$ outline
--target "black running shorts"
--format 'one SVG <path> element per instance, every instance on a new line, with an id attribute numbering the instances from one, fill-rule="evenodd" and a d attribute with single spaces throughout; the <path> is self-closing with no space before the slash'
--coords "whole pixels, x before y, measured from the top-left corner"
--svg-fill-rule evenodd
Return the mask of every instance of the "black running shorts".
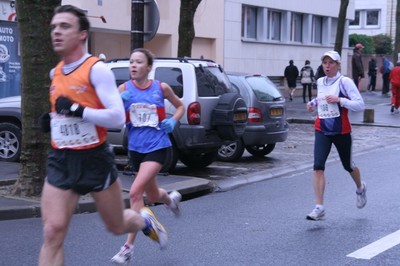
<path id="1" fill-rule="evenodd" d="M 163 165 L 165 161 L 167 154 L 167 149 L 169 148 L 161 148 L 163 149 L 156 150 L 152 152 L 146 153 L 141 153 L 133 151 L 129 151 L 131 166 L 132 164 L 132 169 L 134 172 L 138 172 L 140 165 L 142 162 L 151 161 L 157 162 Z"/>
<path id="2" fill-rule="evenodd" d="M 111 147 L 108 143 L 104 143 L 98 147 L 84 150 L 56 149 L 51 149 L 48 156 L 47 165 L 47 175 L 46 179 L 48 183 L 58 188 L 65 190 L 72 190 L 82 195 L 92 192 L 98 192 L 105 189 L 115 182 L 118 176 L 118 172 L 115 165 L 115 157 Z"/>

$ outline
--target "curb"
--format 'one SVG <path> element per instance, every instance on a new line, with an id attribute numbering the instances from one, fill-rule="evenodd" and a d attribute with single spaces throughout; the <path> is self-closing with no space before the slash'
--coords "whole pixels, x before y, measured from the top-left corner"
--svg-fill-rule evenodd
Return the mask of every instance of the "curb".
<path id="1" fill-rule="evenodd" d="M 254 174 L 249 174 L 241 176 L 237 178 L 233 178 L 224 180 L 215 181 L 216 188 L 215 188 L 214 192 L 226 192 L 240 187 L 244 185 L 281 177 L 291 175 L 297 173 L 301 171 L 313 171 L 313 163 L 307 163 L 303 164 L 295 165 L 274 169 L 274 174 L 272 174 L 270 170 L 266 170 L 258 172 Z M 357 152 L 353 153 L 353 156 L 358 156 L 369 153 L 372 149 L 374 150 L 385 149 L 385 145 L 380 147 L 375 147 Z M 328 165 L 336 162 L 340 162 L 340 157 L 336 154 L 337 155 L 330 155 L 330 157 L 325 164 Z"/>
<path id="2" fill-rule="evenodd" d="M 0 207 L 0 221 L 4 220 L 8 220 L 32 218 L 36 218 L 41 217 L 41 211 L 40 202 L 36 200 L 31 200 L 22 198 L 2 195 L 0 198 L 6 199 L 11 201 L 18 200 L 19 204 L 17 205 L 10 205 L 6 207 Z M 168 184 L 162 187 L 169 192 L 173 190 L 179 191 L 182 195 L 184 199 L 188 199 L 197 195 L 210 193 L 215 190 L 215 184 L 209 180 L 198 178 L 190 178 L 190 179 Z M 81 196 L 81 197 L 74 213 L 75 214 L 92 213 L 97 212 L 96 203 L 90 195 Z M 129 208 L 130 204 L 129 195 L 129 191 L 122 189 L 122 196 L 125 208 Z M 17 180 L 5 180 L 0 182 L 0 186 L 6 183 L 9 185 L 13 184 Z M 144 195 L 144 201 L 146 205 L 154 205 L 147 200 L 148 199 Z"/>

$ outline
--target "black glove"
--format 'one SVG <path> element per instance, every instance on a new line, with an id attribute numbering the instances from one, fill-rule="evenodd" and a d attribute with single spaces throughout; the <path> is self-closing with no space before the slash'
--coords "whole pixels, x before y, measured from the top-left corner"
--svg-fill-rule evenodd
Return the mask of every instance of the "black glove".
<path id="1" fill-rule="evenodd" d="M 78 104 L 74 103 L 66 97 L 61 96 L 56 100 L 56 104 L 55 105 L 57 113 L 67 115 L 79 117 L 82 117 L 84 108 Z"/>
<path id="2" fill-rule="evenodd" d="M 38 122 L 39 123 L 41 127 L 43 132 L 45 133 L 50 132 L 51 128 L 50 127 L 50 120 L 51 122 L 50 114 L 46 112 L 47 113 L 44 113 L 39 117 Z"/>

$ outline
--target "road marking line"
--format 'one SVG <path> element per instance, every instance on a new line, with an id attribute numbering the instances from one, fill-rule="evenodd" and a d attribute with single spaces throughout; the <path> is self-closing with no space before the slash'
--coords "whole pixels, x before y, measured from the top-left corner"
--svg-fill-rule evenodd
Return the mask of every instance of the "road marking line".
<path id="1" fill-rule="evenodd" d="M 379 254 L 399 244 L 400 244 L 400 230 L 397 231 L 382 238 L 354 252 L 347 255 L 345 256 L 349 257 L 352 257 L 358 259 L 370 259 Z"/>

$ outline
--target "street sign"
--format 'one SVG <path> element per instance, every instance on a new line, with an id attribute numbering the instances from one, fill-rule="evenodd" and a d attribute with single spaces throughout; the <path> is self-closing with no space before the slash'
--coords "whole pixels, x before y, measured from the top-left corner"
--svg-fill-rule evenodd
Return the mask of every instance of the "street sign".
<path id="1" fill-rule="evenodd" d="M 143 38 L 144 42 L 152 40 L 153 38 L 156 34 L 159 26 L 160 20 L 160 14 L 158 6 L 156 0 L 152 0 L 148 1 L 145 1 L 144 10 L 144 27 Z"/>

